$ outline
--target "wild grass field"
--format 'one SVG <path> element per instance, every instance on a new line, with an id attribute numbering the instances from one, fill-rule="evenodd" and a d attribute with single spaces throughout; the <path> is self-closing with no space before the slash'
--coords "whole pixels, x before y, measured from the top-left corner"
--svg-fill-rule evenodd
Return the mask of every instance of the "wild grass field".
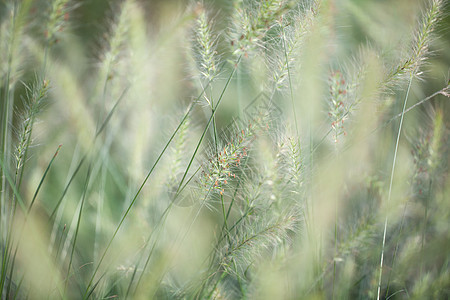
<path id="1" fill-rule="evenodd" d="M 449 157 L 450 131 L 450 3 L 445 0 L 214 0 L 192 1 L 170 0 L 1 0 L 0 7 L 0 191 L 1 299 L 450 299 L 450 198 Z"/>

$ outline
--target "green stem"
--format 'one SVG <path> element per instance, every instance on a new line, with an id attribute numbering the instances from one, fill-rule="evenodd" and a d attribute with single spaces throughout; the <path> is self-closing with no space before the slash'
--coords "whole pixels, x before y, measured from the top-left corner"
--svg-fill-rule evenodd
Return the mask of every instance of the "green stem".
<path id="1" fill-rule="evenodd" d="M 230 82 L 234 74 L 235 73 L 241 59 L 241 57 L 239 57 L 235 67 L 233 69 L 223 89 L 217 102 L 217 103 L 212 111 L 211 115 L 199 141 L 195 150 L 190 160 L 177 190 L 176 195 L 178 195 L 181 187 L 182 187 L 184 181 L 194 160 L 207 131 L 211 123 L 220 104 L 223 98 L 224 94 L 227 89 Z"/>
<path id="2" fill-rule="evenodd" d="M 391 197 L 392 192 L 393 180 L 394 176 L 397 157 L 399 143 L 404 117 L 407 102 L 412 82 L 414 74 L 415 73 L 411 72 L 408 86 L 406 94 L 404 101 L 399 127 L 397 135 L 391 172 L 389 188 L 388 197 L 386 205 L 389 205 Z M 377 293 L 377 300 L 380 300 L 381 286 L 382 276 L 384 257 L 386 237 L 387 232 L 388 218 L 387 213 L 386 215 L 384 225 L 383 235 L 382 246 L 380 261 L 380 268 L 378 284 Z"/>
<path id="3" fill-rule="evenodd" d="M 75 230 L 74 239 L 72 244 L 72 248 L 69 261 L 68 270 L 67 268 L 66 282 L 63 294 L 65 295 L 66 294 L 66 290 L 69 280 L 69 276 L 73 260 L 73 256 L 75 251 L 81 220 L 82 213 L 89 185 L 90 178 L 92 165 L 89 165 L 87 172 L 87 173 L 84 186 L 82 200 L 81 198 L 81 203 L 78 215 L 76 228 Z"/>
<path id="4" fill-rule="evenodd" d="M 143 181 L 124 214 L 119 223 L 101 257 L 92 275 L 85 292 L 83 298 L 90 294 L 89 290 L 91 287 L 96 274 L 106 255 L 114 239 L 122 225 L 125 219 L 128 215 L 131 209 L 134 205 L 143 188 L 164 154 L 167 149 L 177 133 L 191 112 L 193 108 L 196 101 L 193 101 L 190 106 L 188 110 L 184 116 L 161 152 L 150 170 L 147 174 Z M 179 186 L 175 197 L 177 196 L 189 168 L 188 167 Z M 197 99 L 197 102 L 201 97 L 205 91 L 204 88 Z M 202 140 L 205 134 L 207 127 L 202 136 Z M 189 165 L 189 167 L 193 160 L 193 157 Z M 199 146 L 198 144 L 196 151 L 198 150 Z M 171 207 L 172 202 L 169 206 Z M 208 125 L 211 123 L 209 121 Z"/>
<path id="5" fill-rule="evenodd" d="M 193 156 L 176 191 L 174 199 L 164 211 L 158 223 L 157 229 L 158 231 L 158 235 L 153 244 L 150 252 L 147 258 L 140 276 L 135 287 L 136 291 L 143 277 L 143 275 L 153 253 L 159 236 L 160 228 L 164 224 L 168 214 L 175 201 L 193 177 L 192 175 L 184 186 L 183 183 L 189 169 L 197 151 L 210 124 L 215 111 L 214 109 L 208 123 L 208 124 L 205 128 L 201 138 L 199 141 Z M 211 79 L 206 86 L 202 88 L 200 95 L 191 104 L 188 110 L 181 121 L 157 159 L 134 198 L 129 206 L 127 211 L 119 224 L 119 227 L 134 203 L 142 188 L 158 163 L 162 156 L 177 133 L 186 120 L 193 108 L 195 103 L 201 98 L 206 91 L 207 87 L 212 83 Z M 118 227 L 100 260 L 86 291 L 87 293 L 92 283 L 93 279 L 104 256 L 116 234 L 118 229 Z M 230 76 L 224 89 L 221 94 L 218 102 L 216 108 L 220 102 L 227 87 L 234 73 L 235 69 L 234 69 Z M 135 276 L 133 276 L 130 281 L 127 291 L 127 296 L 130 289 Z M 146 248 L 155 231 L 152 231 L 144 248 Z M 135 273 L 140 262 L 140 260 L 135 266 L 134 274 Z M 88 295 L 92 293 L 91 290 Z M 200 169 L 197 169 L 196 173 Z"/>
<path id="6" fill-rule="evenodd" d="M 202 135 L 197 144 L 196 148 L 186 169 L 183 177 L 176 192 L 175 199 L 179 196 L 183 186 L 183 183 L 195 157 L 207 131 L 210 125 L 215 118 L 215 114 L 222 100 L 224 95 L 240 61 L 240 56 L 235 66 L 230 74 L 228 79 L 215 106 L 214 107 L 211 101 L 211 115 L 206 126 L 205 127 Z M 208 191 L 203 200 L 201 205 L 192 221 L 188 227 L 184 236 L 182 240 L 185 238 L 190 231 L 199 214 L 201 209 L 206 201 L 210 192 L 214 186 L 212 184 Z M 214 129 L 214 136 L 216 147 L 216 152 L 218 155 L 217 140 L 217 135 Z M 223 206 L 223 195 L 221 195 L 222 204 Z M 225 218 L 224 222 L 226 223 L 226 217 L 224 214 Z M 223 212 L 225 212 L 224 205 L 223 207 Z M 219 167 L 219 162 L 217 159 L 217 163 Z M 147 261 L 150 259 L 148 257 Z M 142 278 L 142 273 L 140 278 Z"/>

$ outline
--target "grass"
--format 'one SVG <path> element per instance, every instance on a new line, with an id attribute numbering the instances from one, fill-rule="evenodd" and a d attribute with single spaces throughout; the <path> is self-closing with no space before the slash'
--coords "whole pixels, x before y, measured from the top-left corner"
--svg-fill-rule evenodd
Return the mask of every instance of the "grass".
<path id="1" fill-rule="evenodd" d="M 0 108 L 0 170 L 1 188 L 0 219 L 1 268 L 0 287 L 2 299 L 390 299 L 423 298 L 444 299 L 449 297 L 449 189 L 448 168 L 450 75 L 448 2 L 437 0 L 385 2 L 356 1 L 288 0 L 182 1 L 22 1 L 8 0 L 0 4 Z"/>

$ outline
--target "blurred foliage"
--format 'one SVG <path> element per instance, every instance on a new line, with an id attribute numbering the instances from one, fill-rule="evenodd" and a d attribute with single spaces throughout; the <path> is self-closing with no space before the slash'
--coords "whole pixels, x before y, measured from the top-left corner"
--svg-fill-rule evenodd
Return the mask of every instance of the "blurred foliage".
<path id="1" fill-rule="evenodd" d="M 448 1 L 406 0 L 391 1 L 335 0 L 321 1 L 229 0 L 192 1 L 172 0 L 70 0 L 0 1 L 0 138 L 1 186 L 0 231 L 2 262 L 1 281 L 2 299 L 22 298 L 222 299 L 363 299 L 449 298 L 450 280 L 449 182 L 450 8 Z"/>

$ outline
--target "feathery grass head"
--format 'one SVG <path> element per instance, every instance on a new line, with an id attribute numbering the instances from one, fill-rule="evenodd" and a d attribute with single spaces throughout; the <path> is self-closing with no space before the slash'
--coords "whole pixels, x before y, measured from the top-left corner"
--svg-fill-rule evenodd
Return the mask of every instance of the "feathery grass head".
<path id="1" fill-rule="evenodd" d="M 231 274 L 235 274 L 242 277 L 244 274 L 258 258 L 268 254 L 285 242 L 289 240 L 289 236 L 298 231 L 298 216 L 296 210 L 292 208 L 287 212 L 278 217 L 274 216 L 266 211 L 267 214 L 260 214 L 261 218 L 258 218 L 258 215 L 245 221 L 236 229 L 237 235 L 231 237 L 231 244 L 227 245 L 226 251 L 223 255 L 220 265 Z M 237 269 L 233 266 L 234 262 L 238 265 Z"/>
<path id="2" fill-rule="evenodd" d="M 386 76 L 380 85 L 385 89 L 397 85 L 411 74 L 419 79 L 422 74 L 421 69 L 422 65 L 429 59 L 430 53 L 430 45 L 433 39 L 434 34 L 434 30 L 441 17 L 443 6 L 443 1 L 439 0 L 428 0 L 428 6 L 424 12 L 413 37 L 413 42 L 411 46 L 407 51 L 407 56 L 401 60 L 400 64 L 393 68 Z"/>
<path id="3" fill-rule="evenodd" d="M 47 80 L 41 80 L 37 79 L 35 83 L 31 86 L 27 86 L 25 83 L 26 94 L 26 98 L 22 99 L 25 107 L 23 115 L 20 116 L 22 120 L 20 124 L 21 128 L 18 132 L 18 142 L 15 153 L 16 163 L 16 170 L 20 170 L 24 163 L 23 160 L 28 147 L 30 146 L 32 137 L 31 138 L 32 130 L 33 126 L 37 115 L 41 110 L 48 95 L 49 88 L 49 84 Z"/>
<path id="4" fill-rule="evenodd" d="M 270 51 L 271 55 L 267 57 L 268 63 L 268 67 L 272 70 L 271 75 L 272 86 L 279 90 L 285 90 L 289 85 L 289 76 L 293 77 L 300 76 L 296 71 L 299 56 L 301 55 L 303 45 L 310 30 L 318 10 L 318 2 L 314 1 L 309 4 L 299 5 L 284 15 L 283 18 L 277 21 L 277 26 L 273 26 L 276 33 L 272 36 L 270 41 L 266 47 L 266 51 Z"/>
<path id="5" fill-rule="evenodd" d="M 186 141 L 188 137 L 189 132 L 191 123 L 189 119 L 186 119 L 183 123 L 180 129 L 173 147 L 171 163 L 169 177 L 166 183 L 169 195 L 173 201 L 176 193 L 181 177 L 183 170 L 183 166 L 182 162 L 185 157 Z"/>
<path id="6" fill-rule="evenodd" d="M 51 45 L 58 42 L 58 35 L 67 27 L 70 16 L 70 12 L 74 9 L 74 5 L 70 3 L 70 0 L 55 0 L 50 3 L 50 10 L 47 15 L 47 22 L 44 33 L 47 45 Z"/>
<path id="7" fill-rule="evenodd" d="M 219 152 L 215 153 L 215 150 L 207 156 L 207 160 L 202 166 L 202 170 L 198 180 L 199 186 L 207 192 L 211 187 L 213 192 L 223 195 L 227 186 L 239 176 L 239 172 L 248 156 L 252 143 L 255 138 L 255 130 L 250 123 L 247 127 L 248 128 L 233 130 L 234 133 L 227 144 L 219 148 Z"/>
<path id="8" fill-rule="evenodd" d="M 21 70 L 26 60 L 24 42 L 26 39 L 26 30 L 30 28 L 29 15 L 32 1 L 29 0 L 25 1 L 8 1 L 4 3 L 5 8 L 4 17 L 0 24 L 0 48 L 3 58 L 0 62 L 0 78 L 8 82 L 8 89 L 18 82 L 19 78 L 23 75 L 23 70 Z"/>
<path id="9" fill-rule="evenodd" d="M 117 64 L 119 63 L 125 47 L 128 36 L 129 25 L 130 21 L 130 13 L 131 9 L 134 4 L 134 0 L 127 0 L 122 2 L 120 6 L 114 12 L 113 19 L 110 23 L 109 33 L 105 35 L 103 45 L 104 49 L 102 52 L 100 72 L 107 82 L 115 77 L 117 69 Z"/>
<path id="10" fill-rule="evenodd" d="M 338 143 L 338 137 L 347 134 L 344 127 L 344 121 L 348 118 L 349 108 L 350 106 L 349 95 L 351 91 L 349 91 L 349 85 L 343 75 L 340 71 L 335 71 L 330 74 L 329 81 L 330 95 L 328 116 L 331 120 L 331 127 L 333 131 L 333 139 L 335 143 Z"/>
<path id="11" fill-rule="evenodd" d="M 412 147 L 411 153 L 413 157 L 413 162 L 415 167 L 412 185 L 414 188 L 415 195 L 420 199 L 428 199 L 431 187 L 430 183 L 437 180 L 436 176 L 441 168 L 443 151 L 442 147 L 447 134 L 443 121 L 443 117 L 442 110 L 439 110 L 433 113 L 433 121 L 432 128 L 426 128 L 421 130 L 421 134 L 416 139 Z"/>
<path id="12" fill-rule="evenodd" d="M 233 54 L 237 56 L 243 55 L 246 57 L 255 54 L 258 49 L 264 48 L 264 40 L 268 31 L 274 26 L 275 26 L 282 16 L 289 8 L 289 4 L 287 1 L 279 0 L 267 0 L 256 3 L 247 3 L 246 1 L 236 0 L 234 4 L 235 13 L 231 16 L 235 19 L 231 20 L 233 28 L 230 33 L 230 37 Z"/>
<path id="13" fill-rule="evenodd" d="M 197 15 L 194 30 L 195 35 L 194 48 L 195 54 L 197 57 L 196 61 L 201 75 L 205 82 L 212 80 L 217 75 L 217 64 L 219 60 L 217 49 L 217 37 L 214 37 L 213 32 L 212 23 L 203 4 L 199 3 L 198 2 L 196 10 Z"/>

